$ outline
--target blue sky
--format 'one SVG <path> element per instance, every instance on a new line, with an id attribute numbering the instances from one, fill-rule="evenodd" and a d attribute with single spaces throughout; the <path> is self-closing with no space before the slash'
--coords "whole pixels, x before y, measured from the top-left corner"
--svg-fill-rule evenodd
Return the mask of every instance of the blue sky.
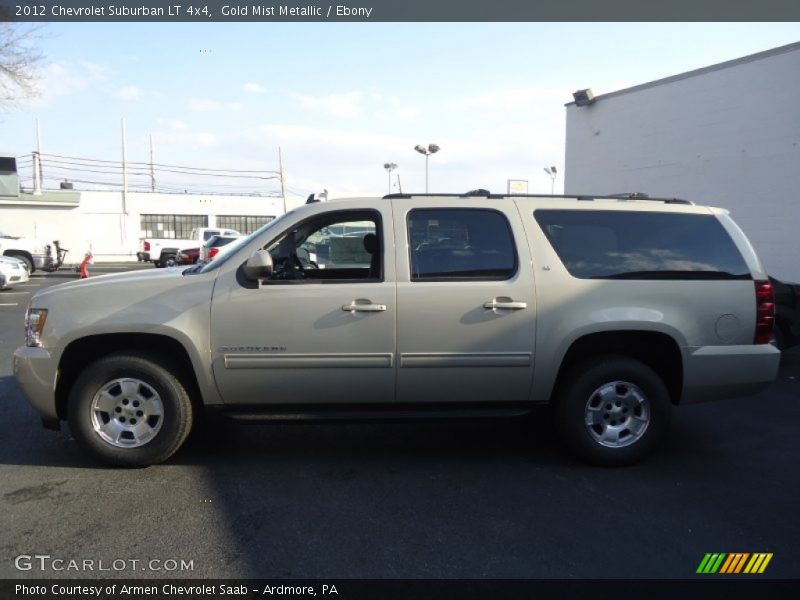
<path id="1" fill-rule="evenodd" d="M 553 164 L 563 175 L 565 108 L 574 90 L 590 86 L 597 95 L 800 40 L 800 24 L 613 24 L 609 23 L 433 24 L 398 23 L 246 24 L 186 24 L 49 24 L 39 44 L 46 57 L 41 82 L 42 96 L 0 116 L 0 149 L 23 155 L 35 148 L 35 117 L 41 120 L 44 153 L 118 160 L 121 156 L 120 119 L 126 117 L 129 160 L 148 161 L 148 134 L 154 134 L 156 162 L 216 168 L 278 169 L 277 147 L 282 146 L 288 188 L 299 195 L 327 188 L 332 196 L 387 192 L 386 161 L 398 163 L 404 191 L 424 191 L 424 158 L 413 151 L 414 144 L 438 143 L 443 150 L 430 159 L 430 191 L 461 191 L 481 187 L 503 192 L 508 178 L 529 179 L 531 192 L 549 192 L 550 182 L 542 167 Z M 197 188 L 199 182 L 173 174 L 159 180 L 166 185 Z M 276 189 L 269 182 L 257 189 Z"/>

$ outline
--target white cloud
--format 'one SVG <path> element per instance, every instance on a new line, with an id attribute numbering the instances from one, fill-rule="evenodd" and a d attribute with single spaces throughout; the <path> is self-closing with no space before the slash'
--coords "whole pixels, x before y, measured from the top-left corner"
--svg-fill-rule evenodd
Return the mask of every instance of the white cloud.
<path id="1" fill-rule="evenodd" d="M 220 141 L 219 137 L 215 134 L 209 132 L 171 131 L 160 131 L 155 134 L 157 138 L 159 146 L 188 146 L 192 148 L 199 146 L 206 147 L 206 148 L 216 146 Z"/>
<path id="2" fill-rule="evenodd" d="M 241 112 L 244 108 L 243 104 L 239 102 L 230 102 L 226 103 L 210 99 L 202 99 L 194 98 L 189 101 L 189 109 L 195 112 L 218 112 L 226 109 L 232 112 Z"/>
<path id="3" fill-rule="evenodd" d="M 107 75 L 108 69 L 106 66 L 90 61 L 82 60 L 77 62 L 87 73 L 90 78 L 99 81 L 105 80 L 109 77 Z"/>
<path id="4" fill-rule="evenodd" d="M 130 85 L 122 88 L 115 93 L 116 97 L 124 101 L 135 101 L 141 99 L 144 93 L 141 89 L 135 86 Z"/>
<path id="5" fill-rule="evenodd" d="M 572 100 L 571 92 L 564 88 L 542 87 L 517 87 L 486 92 L 453 100 L 448 105 L 453 109 L 490 109 L 505 110 L 527 106 L 543 105 L 547 106 L 564 104 Z"/>
<path id="6" fill-rule="evenodd" d="M 175 119 L 161 118 L 157 119 L 158 124 L 169 126 L 171 129 L 180 130 L 184 130 L 187 128 L 187 124 L 183 121 Z"/>
<path id="7" fill-rule="evenodd" d="M 375 112 L 374 117 L 379 120 L 386 121 L 405 122 L 415 120 L 419 115 L 419 110 L 413 106 L 401 106 L 399 107 L 386 109 Z"/>
<path id="8" fill-rule="evenodd" d="M 222 104 L 218 101 L 207 99 L 191 99 L 189 102 L 189 109 L 196 112 L 214 112 L 222 109 Z"/>
<path id="9" fill-rule="evenodd" d="M 266 92 L 266 88 L 257 83 L 249 82 L 243 85 L 243 89 L 246 93 L 261 94 Z"/>
<path id="10" fill-rule="evenodd" d="M 86 87 L 89 80 L 85 71 L 78 65 L 58 61 L 48 65 L 41 70 L 40 77 L 37 87 L 40 95 L 35 103 L 44 104 L 48 103 L 54 98 L 69 95 Z"/>
<path id="11" fill-rule="evenodd" d="M 361 92 L 356 91 L 340 94 L 334 94 L 323 97 L 318 97 L 296 94 L 291 94 L 300 101 L 301 105 L 306 109 L 318 111 L 340 118 L 355 118 L 361 116 L 363 110 L 360 104 L 363 96 Z"/>

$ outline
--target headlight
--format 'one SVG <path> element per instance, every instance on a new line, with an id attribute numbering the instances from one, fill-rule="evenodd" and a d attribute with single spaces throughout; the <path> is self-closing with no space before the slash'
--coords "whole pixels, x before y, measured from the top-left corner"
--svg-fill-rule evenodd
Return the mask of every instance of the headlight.
<path id="1" fill-rule="evenodd" d="M 29 308 L 26 312 L 25 319 L 26 341 L 26 345 L 32 347 L 41 346 L 40 337 L 48 313 L 47 309 Z"/>

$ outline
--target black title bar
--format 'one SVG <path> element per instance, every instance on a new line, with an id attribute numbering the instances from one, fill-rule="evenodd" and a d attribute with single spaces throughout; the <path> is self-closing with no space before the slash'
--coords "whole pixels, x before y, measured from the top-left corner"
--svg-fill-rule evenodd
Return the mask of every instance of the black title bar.
<path id="1" fill-rule="evenodd" d="M 800 21 L 800 0 L 670 0 L 662 3 L 649 0 L 432 0 L 346 0 L 338 1 L 200 0 L 196 2 L 189 0 L 53 0 L 25 1 L 0 0 L 0 21 L 53 22 L 505 22 L 509 21 L 524 22 L 570 21 L 631 22 L 642 21 L 751 22 Z"/>
<path id="2" fill-rule="evenodd" d="M 70 600 L 100 597 L 105 600 L 129 600 L 135 598 L 197 600 L 228 598 L 247 600 L 261 599 L 302 600 L 481 600 L 486 599 L 521 600 L 557 598 L 563 600 L 594 598 L 645 598 L 649 600 L 704 599 L 724 598 L 730 600 L 758 598 L 762 600 L 797 598 L 800 581 L 772 580 L 744 576 L 737 578 L 709 576 L 686 580 L 335 580 L 171 579 L 167 580 L 127 579 L 0 580 L 0 595 L 3 599 L 20 598 L 36 598 L 40 600 Z"/>

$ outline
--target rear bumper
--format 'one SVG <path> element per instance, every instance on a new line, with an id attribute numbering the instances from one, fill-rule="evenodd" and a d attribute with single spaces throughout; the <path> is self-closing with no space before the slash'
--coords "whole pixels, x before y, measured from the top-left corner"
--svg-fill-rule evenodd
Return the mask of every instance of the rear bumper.
<path id="1" fill-rule="evenodd" d="M 55 386 L 56 370 L 55 361 L 49 352 L 43 348 L 23 346 L 14 351 L 13 372 L 25 398 L 39 413 L 45 422 L 52 422 L 58 420 L 55 398 Z"/>
<path id="2" fill-rule="evenodd" d="M 140 261 L 149 262 L 150 260 L 150 253 L 148 252 L 137 252 L 137 259 Z"/>
<path id="3" fill-rule="evenodd" d="M 46 269 L 50 267 L 53 263 L 53 258 L 49 255 L 36 254 L 32 256 L 35 269 Z"/>
<path id="4" fill-rule="evenodd" d="M 682 349 L 684 370 L 683 391 L 680 404 L 695 403 L 749 395 L 767 387 L 776 379 L 780 361 L 780 351 L 770 344 L 759 345 L 690 347 Z"/>

